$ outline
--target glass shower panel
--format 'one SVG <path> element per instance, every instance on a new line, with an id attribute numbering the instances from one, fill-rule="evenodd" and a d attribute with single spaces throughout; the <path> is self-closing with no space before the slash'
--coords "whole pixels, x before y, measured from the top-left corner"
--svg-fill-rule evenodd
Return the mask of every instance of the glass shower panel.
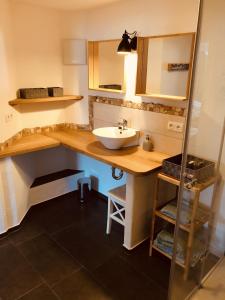
<path id="1" fill-rule="evenodd" d="M 176 300 L 189 299 L 192 292 L 200 286 L 204 287 L 204 279 L 215 267 L 225 251 L 225 187 L 224 183 L 225 175 L 225 157 L 224 132 L 225 100 L 225 0 L 204 0 L 202 1 L 196 64 L 192 89 L 192 99 L 187 119 L 186 140 L 183 151 L 183 174 L 177 200 L 176 222 L 175 233 L 169 228 L 166 243 L 174 247 L 170 283 L 169 300 Z M 212 172 L 214 167 L 214 175 Z"/>

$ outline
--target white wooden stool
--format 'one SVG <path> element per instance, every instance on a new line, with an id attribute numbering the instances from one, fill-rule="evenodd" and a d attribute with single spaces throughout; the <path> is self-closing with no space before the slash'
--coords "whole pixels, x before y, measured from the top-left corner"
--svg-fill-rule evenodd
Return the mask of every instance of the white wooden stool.
<path id="1" fill-rule="evenodd" d="M 124 226 L 125 224 L 125 217 L 123 213 L 125 213 L 126 193 L 126 185 L 124 185 L 113 189 L 108 192 L 108 207 L 107 222 L 107 226 L 106 233 L 110 235 L 112 220 L 113 220 L 119 223 Z"/>

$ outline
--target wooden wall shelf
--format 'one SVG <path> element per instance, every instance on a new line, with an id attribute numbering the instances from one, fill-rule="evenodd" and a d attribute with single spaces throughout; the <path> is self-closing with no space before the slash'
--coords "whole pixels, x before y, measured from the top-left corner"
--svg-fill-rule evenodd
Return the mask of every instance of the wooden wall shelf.
<path id="1" fill-rule="evenodd" d="M 146 97 L 165 100 L 181 101 L 187 101 L 187 100 L 186 96 L 174 96 L 170 95 L 156 94 L 136 94 L 137 96 Z"/>
<path id="2" fill-rule="evenodd" d="M 17 98 L 17 99 L 9 101 L 9 105 L 14 106 L 23 104 L 21 105 L 24 105 L 38 103 L 42 103 L 59 102 L 74 101 L 78 101 L 83 99 L 83 96 L 67 95 L 68 96 L 56 97 L 39 98 L 27 99 Z"/>

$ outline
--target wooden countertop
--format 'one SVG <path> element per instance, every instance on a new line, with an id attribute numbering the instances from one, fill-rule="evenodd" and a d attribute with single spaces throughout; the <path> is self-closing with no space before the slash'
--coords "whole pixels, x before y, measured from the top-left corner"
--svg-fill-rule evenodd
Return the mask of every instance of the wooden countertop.
<path id="1" fill-rule="evenodd" d="M 91 132 L 80 130 L 74 131 L 57 131 L 48 133 L 47 135 L 52 138 L 59 140 L 66 147 L 94 158 L 110 165 L 114 167 L 117 167 L 129 173 L 137 175 L 146 174 L 152 171 L 161 167 L 162 160 L 168 157 L 168 155 L 158 152 L 147 152 L 141 149 L 141 147 L 133 147 L 125 148 L 118 150 L 110 150 L 105 148 L 95 137 Z"/>
<path id="2" fill-rule="evenodd" d="M 145 152 L 142 148 L 137 146 L 133 147 L 125 148 L 118 150 L 110 150 L 105 148 L 95 137 L 91 132 L 82 130 L 71 131 L 59 130 L 58 131 L 50 132 L 43 134 L 37 134 L 24 137 L 14 143 L 5 150 L 0 152 L 0 158 L 8 156 L 12 156 L 58 146 L 62 144 L 64 146 L 78 152 L 86 155 L 110 165 L 121 169 L 131 174 L 138 175 L 147 174 L 161 167 L 162 160 L 170 156 L 163 153 L 152 151 L 154 152 Z"/>
<path id="3" fill-rule="evenodd" d="M 56 147 L 60 145 L 60 142 L 57 140 L 41 134 L 32 134 L 34 135 L 25 136 L 19 139 L 14 141 L 12 144 L 0 152 L 0 158 L 6 158 L 4 157 L 14 156 L 18 155 L 32 152 L 45 149 Z"/>

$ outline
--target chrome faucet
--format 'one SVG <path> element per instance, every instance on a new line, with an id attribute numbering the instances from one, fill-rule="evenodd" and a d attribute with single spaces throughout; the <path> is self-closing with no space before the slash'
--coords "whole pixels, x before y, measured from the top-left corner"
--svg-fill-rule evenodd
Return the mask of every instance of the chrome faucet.
<path id="1" fill-rule="evenodd" d="M 128 123 L 126 119 L 123 119 L 121 123 L 120 121 L 118 124 L 118 129 L 122 130 L 126 130 L 127 129 L 127 125 Z"/>

